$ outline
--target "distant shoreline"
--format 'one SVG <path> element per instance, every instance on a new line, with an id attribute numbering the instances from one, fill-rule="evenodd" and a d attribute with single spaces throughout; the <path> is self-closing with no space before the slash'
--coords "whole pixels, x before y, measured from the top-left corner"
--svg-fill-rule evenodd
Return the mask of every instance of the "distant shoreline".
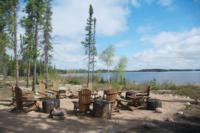
<path id="1" fill-rule="evenodd" d="M 192 71 L 200 71 L 200 69 L 142 69 L 140 70 L 127 70 L 124 72 L 177 72 Z M 87 70 L 81 69 L 68 70 L 56 69 L 57 72 L 61 74 L 74 73 L 87 73 Z M 99 70 L 94 71 L 97 73 L 100 72 L 107 72 L 107 70 L 103 69 Z M 110 70 L 110 72 L 117 72 L 114 70 Z"/>

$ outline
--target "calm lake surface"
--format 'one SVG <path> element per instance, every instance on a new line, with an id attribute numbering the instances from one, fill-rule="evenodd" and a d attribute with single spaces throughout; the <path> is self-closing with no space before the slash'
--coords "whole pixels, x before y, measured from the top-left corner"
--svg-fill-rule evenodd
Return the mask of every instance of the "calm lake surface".
<path id="1" fill-rule="evenodd" d="M 171 72 L 125 72 L 125 78 L 130 81 L 132 82 L 139 83 L 143 83 L 151 81 L 155 79 L 158 83 L 171 82 L 177 84 L 200 84 L 200 71 L 176 71 L 178 72 L 175 71 Z M 74 77 L 84 77 L 88 75 L 86 74 L 66 74 L 62 76 L 69 77 L 67 76 Z M 97 74 L 101 77 L 105 79 L 107 79 L 108 75 L 107 73 L 100 73 L 102 74 Z M 113 73 L 109 73 L 110 77 L 115 76 L 115 74 Z"/>

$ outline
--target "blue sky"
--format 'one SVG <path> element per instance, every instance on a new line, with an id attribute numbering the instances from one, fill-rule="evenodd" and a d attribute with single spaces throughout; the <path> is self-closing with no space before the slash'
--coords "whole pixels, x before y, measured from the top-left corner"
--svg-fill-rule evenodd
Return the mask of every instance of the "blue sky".
<path id="1" fill-rule="evenodd" d="M 120 57 L 124 56 L 128 58 L 127 70 L 135 70 L 147 68 L 178 68 L 182 69 L 187 68 L 200 68 L 200 0 L 54 0 L 53 7 L 53 22 L 52 20 L 53 28 L 53 47 L 54 47 L 52 64 L 61 69 L 71 69 L 86 68 L 87 58 L 84 54 L 84 49 L 80 42 L 84 39 L 86 20 L 88 16 L 88 10 L 89 4 L 92 4 L 94 8 L 94 15 L 97 19 L 97 47 L 98 53 L 100 53 L 111 44 L 115 46 L 115 62 L 111 68 L 114 68 Z M 97 58 L 96 68 L 106 68 L 104 64 Z"/>

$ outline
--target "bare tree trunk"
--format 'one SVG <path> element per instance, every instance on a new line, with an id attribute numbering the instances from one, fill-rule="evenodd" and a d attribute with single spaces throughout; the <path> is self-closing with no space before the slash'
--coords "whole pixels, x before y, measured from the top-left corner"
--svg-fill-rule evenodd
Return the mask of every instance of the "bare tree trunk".
<path id="1" fill-rule="evenodd" d="M 93 86 L 94 80 L 94 56 L 93 54 L 92 61 L 92 85 L 91 88 Z"/>
<path id="2" fill-rule="evenodd" d="M 36 78 L 37 74 L 37 54 L 38 40 L 38 26 L 36 23 L 35 32 L 35 47 L 34 51 L 35 49 L 34 54 L 35 54 L 34 57 L 35 55 L 34 60 L 34 67 L 33 78 L 32 91 L 34 91 L 36 93 L 37 92 L 36 87 L 36 82 L 37 78 L 36 80 L 37 76 Z"/>
<path id="3" fill-rule="evenodd" d="M 36 69 L 37 71 L 36 66 L 36 61 L 34 61 L 34 68 L 33 73 L 33 77 L 32 90 L 33 91 L 36 93 Z"/>
<path id="4" fill-rule="evenodd" d="M 108 75 L 107 76 L 109 85 L 111 83 L 110 79 L 110 75 L 109 66 L 107 66 L 107 73 Z"/>
<path id="5" fill-rule="evenodd" d="M 45 88 L 48 89 L 48 46 L 46 45 L 48 45 L 46 42 L 45 49 Z"/>
<path id="6" fill-rule="evenodd" d="M 14 9 L 15 7 L 14 12 L 14 41 L 13 39 L 14 46 L 14 50 L 15 64 L 15 69 L 16 69 L 15 73 L 16 83 L 16 87 L 20 86 L 19 85 L 19 66 L 18 62 L 17 47 L 17 3 L 15 3 L 15 5 Z"/>
<path id="7" fill-rule="evenodd" d="M 40 68 L 40 72 L 39 70 L 40 74 L 39 74 L 41 78 L 42 74 L 42 66 L 43 64 L 40 58 L 40 65 L 39 63 Z"/>
<path id="8" fill-rule="evenodd" d="M 87 87 L 89 87 L 90 74 L 90 51 L 89 49 L 88 62 L 88 69 L 87 82 Z"/>
<path id="9" fill-rule="evenodd" d="M 28 58 L 27 67 L 27 72 L 26 77 L 27 75 L 26 80 L 26 86 L 28 89 L 29 85 L 29 81 L 30 71 L 30 62 Z"/>

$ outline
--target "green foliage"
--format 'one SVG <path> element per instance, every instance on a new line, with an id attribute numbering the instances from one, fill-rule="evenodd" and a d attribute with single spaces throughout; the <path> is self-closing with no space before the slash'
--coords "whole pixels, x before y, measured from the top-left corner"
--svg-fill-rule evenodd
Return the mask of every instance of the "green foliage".
<path id="1" fill-rule="evenodd" d="M 121 83 L 122 84 L 125 79 L 124 74 L 125 69 L 128 61 L 126 57 L 121 57 L 116 67 L 115 68 L 117 72 L 117 81 Z"/>
<path id="2" fill-rule="evenodd" d="M 36 44 L 37 42 L 36 37 L 39 31 L 35 31 L 37 30 L 38 26 L 42 26 L 44 22 L 45 5 L 45 1 L 43 0 L 28 0 L 26 5 L 25 10 L 24 10 L 27 15 L 27 16 L 23 18 L 21 22 L 23 27 L 25 28 L 25 41 L 28 46 L 27 45 L 28 52 L 30 55 L 32 60 L 33 58 L 35 59 L 39 55 L 38 51 L 39 52 Z"/>
<path id="3" fill-rule="evenodd" d="M 75 79 L 71 79 L 67 82 L 70 84 L 76 85 L 80 85 L 81 83 L 82 82 L 78 79 L 74 78 Z"/>
<path id="4" fill-rule="evenodd" d="M 45 13 L 44 17 L 43 32 L 44 30 L 43 34 L 44 38 L 43 36 L 44 40 L 43 42 L 44 44 L 44 55 L 49 57 L 48 58 L 48 59 L 52 57 L 50 53 L 51 51 L 52 53 L 53 46 L 52 48 L 51 39 L 52 39 L 51 35 L 52 29 L 51 23 L 52 17 L 51 19 L 52 15 L 52 8 L 51 10 L 52 6 L 51 8 L 52 5 L 51 4 L 52 0 L 45 0 Z"/>
<path id="5" fill-rule="evenodd" d="M 89 82 L 90 78 L 90 72 L 92 72 L 92 79 L 93 81 L 93 76 L 95 64 L 95 58 L 97 54 L 97 52 L 95 44 L 96 43 L 95 36 L 96 30 L 95 32 L 96 26 L 96 18 L 93 18 L 93 9 L 92 5 L 90 5 L 89 10 L 89 18 L 87 20 L 87 24 L 85 28 L 86 32 L 86 33 L 84 41 L 80 42 L 84 45 L 85 51 L 85 53 L 88 57 L 88 74 L 87 85 L 88 87 L 90 80 Z"/>
<path id="6" fill-rule="evenodd" d="M 45 70 L 45 88 L 48 89 L 48 66 L 50 61 L 51 55 L 50 51 L 51 52 L 52 52 L 51 37 L 52 28 L 51 23 L 51 18 L 52 14 L 51 7 L 51 0 L 46 0 L 45 3 L 46 4 L 45 9 L 46 9 L 45 11 L 44 22 L 43 29 L 44 33 L 43 31 L 44 41 L 44 54 Z"/>
<path id="7" fill-rule="evenodd" d="M 156 79 L 155 78 L 148 83 L 151 87 L 151 88 L 156 90 L 157 88 L 158 90 L 158 85 Z"/>
<path id="8" fill-rule="evenodd" d="M 104 84 L 107 83 L 109 82 L 103 78 L 100 78 L 99 84 L 100 83 Z"/>
<path id="9" fill-rule="evenodd" d="M 113 45 L 111 45 L 103 51 L 100 55 L 99 57 L 100 59 L 101 60 L 106 64 L 107 68 L 113 64 L 114 55 L 115 49 Z"/>
<path id="10" fill-rule="evenodd" d="M 93 26 L 92 28 L 93 22 L 93 9 L 92 5 L 90 5 L 89 10 L 89 18 L 87 20 L 87 25 L 85 29 L 86 31 L 86 35 L 85 40 L 81 42 L 84 46 L 85 48 L 85 54 L 89 56 L 91 56 L 92 45 L 93 41 L 93 36 L 94 34 L 92 30 Z M 89 62 L 91 61 L 89 58 Z"/>
<path id="11" fill-rule="evenodd" d="M 197 101 L 198 100 L 200 100 L 200 86 L 196 85 L 179 85 L 181 86 L 177 86 L 176 89 L 174 89 L 173 93 L 176 94 L 180 95 L 187 96 Z"/>
<path id="12" fill-rule="evenodd" d="M 15 8 L 18 2 L 18 0 L 11 0 L 9 1 L 0 1 L 0 69 L 1 67 L 0 72 L 2 74 L 7 75 L 8 72 L 9 58 L 8 54 L 6 52 L 6 48 L 11 48 L 11 46 L 13 46 L 13 40 L 14 28 L 13 30 L 14 25 L 13 22 L 14 18 L 14 14 Z M 12 45 L 11 44 L 12 42 Z"/>
<path id="13" fill-rule="evenodd" d="M 112 66 L 113 62 L 115 49 L 113 45 L 111 45 L 103 51 L 100 55 L 99 57 L 101 61 L 102 60 L 104 62 L 107 68 L 108 78 L 110 84 L 110 79 L 111 81 L 109 74 L 109 67 Z"/>

